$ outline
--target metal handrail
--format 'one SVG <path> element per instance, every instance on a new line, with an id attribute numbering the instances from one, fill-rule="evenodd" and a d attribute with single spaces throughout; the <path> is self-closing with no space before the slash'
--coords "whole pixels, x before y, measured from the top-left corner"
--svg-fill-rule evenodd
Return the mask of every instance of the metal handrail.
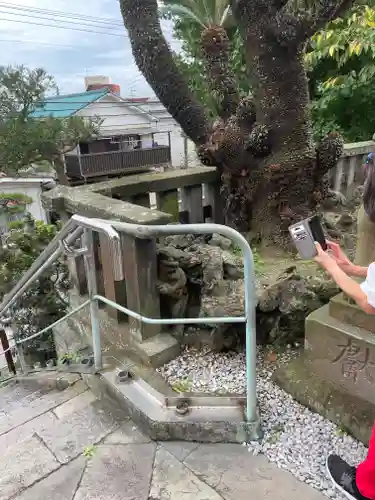
<path id="1" fill-rule="evenodd" d="M 102 302 L 144 323 L 161 325 L 170 324 L 193 324 L 246 323 L 246 420 L 248 424 L 258 422 L 256 390 L 256 328 L 255 315 L 256 301 L 254 264 L 253 255 L 249 244 L 241 234 L 226 226 L 207 223 L 203 224 L 140 225 L 122 222 L 88 218 L 74 215 L 66 225 L 42 253 L 21 280 L 6 297 L 0 307 L 0 317 L 14 302 L 20 295 L 64 249 L 62 242 L 66 237 L 69 242 L 69 233 L 73 230 L 70 235 L 71 239 L 78 237 L 77 229 L 83 230 L 84 256 L 89 300 L 68 313 L 53 324 L 28 338 L 18 342 L 18 345 L 49 330 L 88 305 L 90 306 L 91 326 L 95 368 L 99 371 L 102 367 L 102 360 L 98 304 Z M 98 294 L 96 280 L 96 269 L 94 259 L 93 231 L 105 233 L 112 245 L 113 261 L 115 280 L 122 279 L 123 275 L 120 236 L 117 231 L 124 232 L 138 238 L 153 238 L 158 235 L 185 234 L 189 233 L 196 234 L 218 233 L 227 237 L 236 242 L 243 251 L 244 263 L 244 280 L 245 312 L 243 316 L 233 317 L 191 318 L 177 318 L 171 319 L 149 318 L 116 303 Z"/>
<path id="2" fill-rule="evenodd" d="M 217 233 L 225 236 L 237 243 L 243 252 L 244 262 L 244 278 L 245 312 L 244 316 L 236 317 L 192 318 L 177 318 L 172 320 L 164 319 L 155 319 L 142 316 L 100 296 L 94 297 L 99 300 L 131 316 L 136 317 L 141 321 L 150 324 L 206 324 L 240 322 L 245 323 L 246 335 L 246 391 L 247 421 L 256 421 L 257 405 L 256 384 L 256 291 L 253 253 L 247 240 L 237 231 L 227 226 L 212 223 L 190 224 L 146 225 L 139 225 L 117 221 L 111 221 L 111 225 L 120 232 L 124 232 L 138 238 L 149 239 L 160 235 L 195 234 L 209 234 Z M 96 219 L 102 222 L 102 219 Z"/>
<path id="3" fill-rule="evenodd" d="M 81 236 L 84 228 L 92 230 L 106 234 L 112 244 L 113 252 L 113 261 L 118 265 L 114 265 L 114 272 L 122 275 L 121 247 L 119 235 L 108 222 L 97 219 L 92 219 L 76 215 L 73 215 L 70 219 L 48 245 L 34 262 L 27 272 L 22 277 L 8 294 L 6 294 L 0 305 L 0 319 L 15 302 L 38 278 L 48 267 L 60 257 L 64 250 L 61 244 L 65 239 L 68 245 L 74 242 L 77 238 Z"/>

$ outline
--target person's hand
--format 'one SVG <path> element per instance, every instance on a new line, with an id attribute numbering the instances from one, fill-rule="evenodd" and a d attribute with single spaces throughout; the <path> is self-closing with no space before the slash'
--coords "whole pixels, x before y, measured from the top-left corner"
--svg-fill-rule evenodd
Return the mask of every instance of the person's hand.
<path id="1" fill-rule="evenodd" d="M 331 268 L 338 265 L 336 261 L 333 257 L 333 256 L 324 251 L 319 243 L 316 242 L 315 245 L 317 250 L 317 254 L 314 259 L 316 263 L 324 269 L 328 271 Z"/>
<path id="2" fill-rule="evenodd" d="M 329 250 L 330 250 L 331 256 L 336 262 L 340 269 L 347 273 L 352 269 L 353 265 L 353 263 L 351 262 L 343 251 L 338 244 L 333 242 L 327 241 L 327 245 Z"/>

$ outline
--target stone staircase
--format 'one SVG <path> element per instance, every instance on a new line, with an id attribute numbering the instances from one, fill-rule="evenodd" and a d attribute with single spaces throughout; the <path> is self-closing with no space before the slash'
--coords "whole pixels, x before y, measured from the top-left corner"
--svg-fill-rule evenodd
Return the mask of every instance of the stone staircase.
<path id="1" fill-rule="evenodd" d="M 322 500 L 323 496 L 309 486 L 300 482 L 288 473 L 279 469 L 264 457 L 251 455 L 246 448 L 235 444 L 203 444 L 184 442 L 155 443 L 141 433 L 124 414 L 96 399 L 78 375 L 68 374 L 56 379 L 47 373 L 25 377 L 20 383 L 13 382 L 0 388 L 0 444 L 2 451 L 0 458 L 0 500 L 91 500 L 244 500 L 250 497 L 256 499 L 301 500 Z"/>

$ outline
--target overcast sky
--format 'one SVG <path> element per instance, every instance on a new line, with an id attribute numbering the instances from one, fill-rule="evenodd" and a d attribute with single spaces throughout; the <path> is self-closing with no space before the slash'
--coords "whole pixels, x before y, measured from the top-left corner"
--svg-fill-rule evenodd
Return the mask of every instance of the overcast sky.
<path id="1" fill-rule="evenodd" d="M 152 91 L 139 72 L 133 60 L 127 34 L 122 24 L 118 0 L 46 0 L 2 0 L 0 4 L 0 44 L 1 48 L 0 65 L 16 65 L 23 64 L 29 67 L 42 67 L 55 77 L 62 93 L 80 92 L 84 90 L 84 75 L 104 75 L 110 77 L 112 83 L 121 84 L 121 93 L 124 97 L 131 95 L 135 96 L 152 95 Z M 168 23 L 163 23 L 164 31 L 174 50 L 178 50 L 179 44 L 172 39 L 172 26 Z M 71 18 L 64 18 L 56 14 L 51 16 L 45 12 L 26 11 L 30 8 L 45 9 L 67 13 Z M 97 19 L 87 19 L 87 15 Z M 78 30 L 95 31 L 93 33 Z"/>

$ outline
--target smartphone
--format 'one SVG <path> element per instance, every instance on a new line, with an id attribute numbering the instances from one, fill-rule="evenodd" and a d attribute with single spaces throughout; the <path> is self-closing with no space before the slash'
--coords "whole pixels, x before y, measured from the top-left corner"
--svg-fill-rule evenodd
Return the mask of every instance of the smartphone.
<path id="1" fill-rule="evenodd" d="M 324 233 L 320 220 L 319 216 L 315 215 L 309 219 L 309 225 L 312 236 L 314 240 L 314 242 L 318 242 L 321 246 L 324 251 L 326 251 L 328 247 L 327 244 L 324 234 Z"/>
<path id="2" fill-rule="evenodd" d="M 315 242 L 319 242 L 324 251 L 327 249 L 327 244 L 324 236 L 324 232 L 319 217 L 317 216 L 313 216 L 293 225 L 288 228 L 293 241 L 302 259 L 312 259 L 317 253 L 315 245 Z"/>

